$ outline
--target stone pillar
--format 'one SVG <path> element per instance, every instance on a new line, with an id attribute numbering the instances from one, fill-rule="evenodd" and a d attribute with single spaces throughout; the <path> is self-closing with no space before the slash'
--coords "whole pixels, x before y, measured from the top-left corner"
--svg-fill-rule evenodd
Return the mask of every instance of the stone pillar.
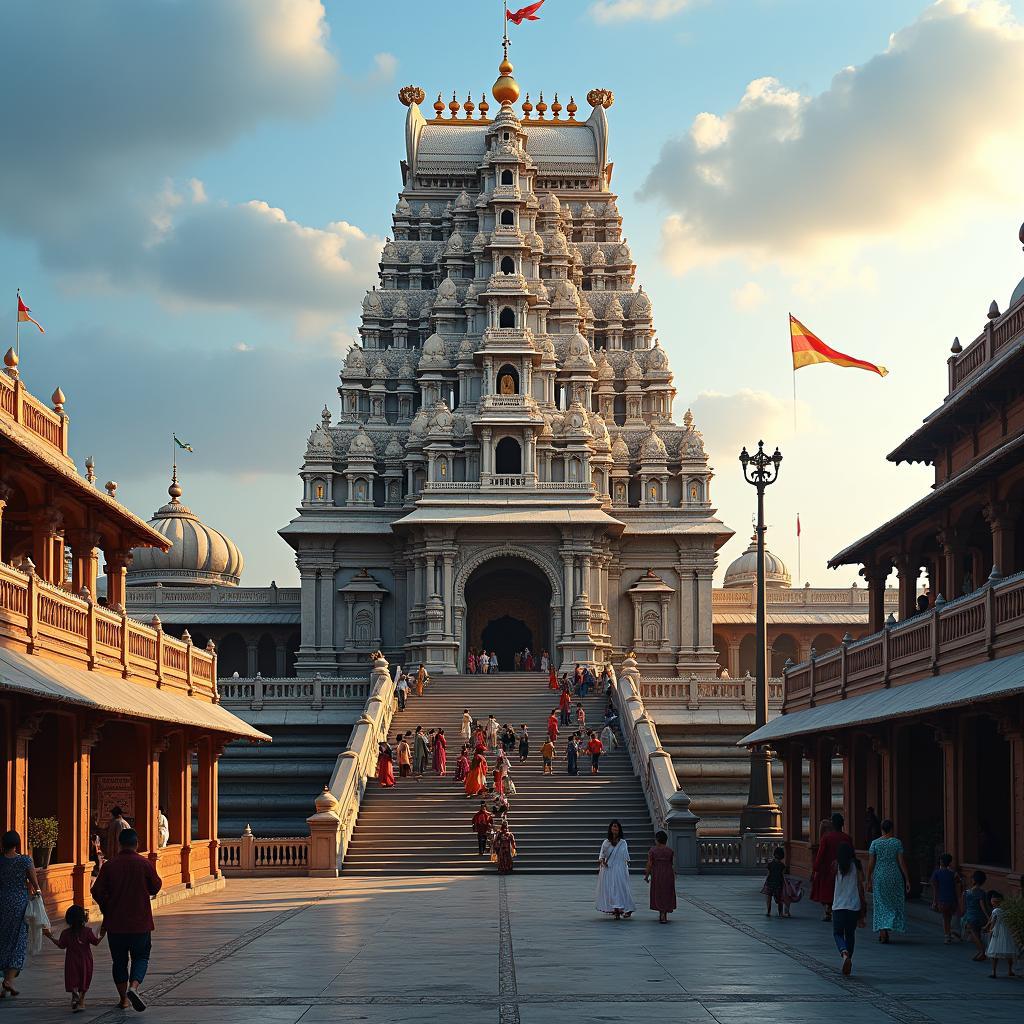
<path id="1" fill-rule="evenodd" d="M 258 641 L 254 634 L 249 634 L 245 637 L 247 660 L 247 676 L 254 677 L 258 670 Z"/>
<path id="2" fill-rule="evenodd" d="M 962 579 L 958 571 L 959 565 L 960 546 L 957 531 L 950 529 L 939 532 L 938 539 L 942 550 L 943 562 L 943 580 L 944 586 L 943 597 L 948 601 L 960 596 Z"/>
<path id="3" fill-rule="evenodd" d="M 889 566 L 870 565 L 864 565 L 859 574 L 866 580 L 868 588 L 868 633 L 874 633 L 880 631 L 883 627 L 885 620 L 884 602 L 885 592 L 885 584 L 889 571 Z"/>
<path id="4" fill-rule="evenodd" d="M 450 637 L 454 630 L 454 616 L 453 612 L 454 594 L 453 567 L 456 552 L 449 550 L 445 550 L 442 556 L 443 561 L 442 574 L 443 596 L 445 609 L 444 630 Z"/>
<path id="5" fill-rule="evenodd" d="M 315 568 L 304 563 L 300 555 L 299 562 L 300 584 L 300 604 L 301 626 L 300 648 L 303 653 L 312 653 L 316 646 L 316 638 L 317 574 Z"/>
<path id="6" fill-rule="evenodd" d="M 83 589 L 88 589 L 90 595 L 95 601 L 97 586 L 98 564 L 97 549 L 101 541 L 100 535 L 92 530 L 76 530 L 70 532 L 68 536 L 72 550 L 72 591 L 79 596 Z"/>
<path id="7" fill-rule="evenodd" d="M 563 564 L 563 588 L 564 592 L 563 603 L 563 635 L 567 636 L 572 632 L 571 615 L 571 608 L 575 596 L 573 582 L 573 567 L 574 557 L 570 550 L 563 548 L 561 552 Z"/>
<path id="8" fill-rule="evenodd" d="M 729 638 L 728 643 L 727 669 L 732 678 L 738 678 L 740 674 L 740 651 L 741 641 L 737 639 Z"/>
<path id="9" fill-rule="evenodd" d="M 332 659 L 336 645 L 334 633 L 335 598 L 334 579 L 333 571 L 329 568 L 322 567 L 319 573 L 319 592 L 320 644 L 322 655 Z"/>
<path id="10" fill-rule="evenodd" d="M 920 572 L 920 567 L 912 556 L 904 554 L 897 559 L 896 566 L 898 577 L 898 619 L 903 620 L 916 614 L 916 600 L 917 582 Z"/>

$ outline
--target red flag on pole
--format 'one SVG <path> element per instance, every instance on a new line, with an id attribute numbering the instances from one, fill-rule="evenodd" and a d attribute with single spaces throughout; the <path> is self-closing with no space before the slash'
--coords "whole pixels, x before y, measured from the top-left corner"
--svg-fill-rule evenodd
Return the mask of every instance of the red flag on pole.
<path id="1" fill-rule="evenodd" d="M 44 328 L 30 315 L 31 310 L 22 299 L 19 291 L 17 295 L 18 310 L 17 315 L 17 322 L 20 323 L 26 322 L 34 324 L 41 333 L 45 333 Z"/>
<path id="2" fill-rule="evenodd" d="M 537 0 L 539 1 L 515 11 L 508 11 L 506 8 L 506 19 L 517 25 L 521 25 L 525 21 L 535 21 L 539 20 L 537 13 L 543 4 L 545 0 Z"/>
<path id="3" fill-rule="evenodd" d="M 799 539 L 801 534 L 801 530 L 800 517 L 798 512 L 796 520 L 796 534 Z"/>

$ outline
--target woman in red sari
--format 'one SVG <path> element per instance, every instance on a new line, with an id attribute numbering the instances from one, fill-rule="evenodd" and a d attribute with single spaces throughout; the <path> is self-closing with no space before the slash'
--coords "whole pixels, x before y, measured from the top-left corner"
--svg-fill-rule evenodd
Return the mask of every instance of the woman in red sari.
<path id="1" fill-rule="evenodd" d="M 559 691 L 559 685 L 554 666 L 552 664 L 549 670 L 549 689 L 553 691 Z"/>
<path id="2" fill-rule="evenodd" d="M 460 755 L 456 763 L 456 770 L 454 778 L 454 782 L 464 782 L 468 775 L 470 770 L 469 747 L 464 744 L 461 750 Z"/>
<path id="3" fill-rule="evenodd" d="M 486 790 L 487 774 L 487 763 L 484 748 L 478 747 L 474 755 L 471 767 L 464 784 L 466 798 L 477 797 Z"/>
<path id="4" fill-rule="evenodd" d="M 509 831 L 507 821 L 503 819 L 500 828 L 495 834 L 491 844 L 494 857 L 496 861 L 498 873 L 503 874 L 511 873 L 513 869 L 513 859 L 516 854 L 516 845 L 514 835 Z"/>
<path id="5" fill-rule="evenodd" d="M 377 778 L 380 785 L 385 788 L 389 788 L 395 785 L 395 780 L 391 748 L 385 740 L 379 743 L 379 752 L 377 766 Z"/>
<path id="6" fill-rule="evenodd" d="M 439 776 L 444 776 L 446 773 L 446 747 L 447 745 L 443 729 L 439 729 L 434 739 L 433 750 L 433 766 L 435 773 Z"/>

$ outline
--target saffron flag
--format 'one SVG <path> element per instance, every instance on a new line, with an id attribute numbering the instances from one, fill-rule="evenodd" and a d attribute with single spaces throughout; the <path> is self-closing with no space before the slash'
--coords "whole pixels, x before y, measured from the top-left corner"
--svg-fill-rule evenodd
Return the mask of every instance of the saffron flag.
<path id="1" fill-rule="evenodd" d="M 173 439 L 178 448 L 182 449 L 191 453 L 194 451 L 192 446 L 188 443 L 181 440 L 177 438 L 176 434 L 172 434 Z"/>
<path id="2" fill-rule="evenodd" d="M 790 314 L 791 339 L 793 370 L 817 363 L 830 363 L 841 367 L 856 368 L 872 371 L 883 377 L 888 374 L 887 368 L 870 362 L 852 357 L 833 349 L 811 332 L 798 320 Z"/>
<path id="3" fill-rule="evenodd" d="M 509 11 L 506 7 L 506 20 L 512 22 L 517 25 L 521 25 L 525 21 L 535 21 L 539 20 L 537 13 L 543 4 L 545 0 L 537 0 L 539 1 L 515 11 Z"/>
<path id="4" fill-rule="evenodd" d="M 18 312 L 17 313 L 17 322 L 21 323 L 26 322 L 32 323 L 36 326 L 40 333 L 45 333 L 44 328 L 30 315 L 31 310 L 22 299 L 19 291 L 17 295 Z"/>

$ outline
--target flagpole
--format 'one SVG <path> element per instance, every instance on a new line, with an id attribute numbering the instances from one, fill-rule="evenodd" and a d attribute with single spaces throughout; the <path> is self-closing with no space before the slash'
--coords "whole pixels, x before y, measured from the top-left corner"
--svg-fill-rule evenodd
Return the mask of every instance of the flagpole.
<path id="1" fill-rule="evenodd" d="M 508 19 L 508 13 L 507 0 L 504 0 L 503 9 L 503 37 L 502 41 L 503 49 L 503 55 L 507 60 L 508 54 L 509 40 L 507 31 Z"/>
<path id="2" fill-rule="evenodd" d="M 802 567 L 802 554 L 801 550 L 802 546 L 801 527 L 800 520 L 798 511 L 797 516 L 797 529 L 798 551 L 798 567 L 797 580 L 798 586 L 803 586 Z"/>
<path id="3" fill-rule="evenodd" d="M 15 350 L 16 356 L 20 359 L 20 287 L 17 290 L 16 315 L 16 343 Z"/>

